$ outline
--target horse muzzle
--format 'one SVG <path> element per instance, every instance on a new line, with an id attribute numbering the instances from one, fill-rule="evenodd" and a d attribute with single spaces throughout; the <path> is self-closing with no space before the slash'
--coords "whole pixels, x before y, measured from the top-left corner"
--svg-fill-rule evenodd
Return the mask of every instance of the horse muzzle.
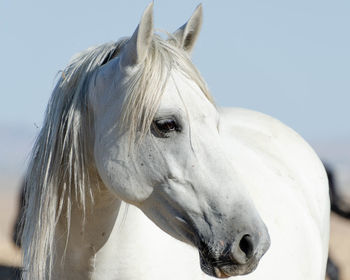
<path id="1" fill-rule="evenodd" d="M 266 240 L 260 240 L 258 238 L 246 233 L 243 233 L 238 236 L 235 239 L 230 245 L 221 240 L 212 246 L 202 244 L 199 248 L 199 250 L 201 269 L 207 274 L 219 278 L 227 278 L 232 276 L 243 275 L 253 272 L 257 268 L 259 261 L 269 248 L 270 244 L 270 240 L 268 234 Z"/>

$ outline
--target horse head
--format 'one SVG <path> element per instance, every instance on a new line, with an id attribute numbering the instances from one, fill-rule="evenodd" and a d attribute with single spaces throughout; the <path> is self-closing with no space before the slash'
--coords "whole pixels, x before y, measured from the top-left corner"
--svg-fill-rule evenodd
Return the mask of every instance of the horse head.
<path id="1" fill-rule="evenodd" d="M 99 175 L 106 187 L 119 198 L 138 207 L 159 227 L 175 238 L 198 248 L 200 257 L 202 270 L 208 274 L 221 278 L 249 273 L 255 269 L 260 259 L 268 249 L 270 243 L 268 231 L 249 197 L 242 179 L 232 166 L 227 154 L 228 147 L 223 144 L 220 137 L 220 116 L 202 78 L 190 60 L 190 53 L 198 36 L 202 20 L 202 7 L 198 7 L 188 22 L 181 27 L 166 40 L 153 33 L 153 4 L 150 4 L 145 11 L 138 26 L 132 36 L 120 45 L 120 50 L 110 53 L 109 57 L 96 73 L 95 77 L 89 87 L 89 104 L 92 109 L 94 126 L 93 155 Z"/>

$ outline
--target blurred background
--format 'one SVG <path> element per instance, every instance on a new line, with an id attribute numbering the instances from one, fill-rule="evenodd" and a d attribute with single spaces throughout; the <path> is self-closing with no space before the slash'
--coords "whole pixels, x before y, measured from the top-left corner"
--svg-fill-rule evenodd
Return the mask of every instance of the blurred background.
<path id="1" fill-rule="evenodd" d="M 268 0 L 236 0 L 208 1 L 203 0 L 204 20 L 201 34 L 193 53 L 193 60 L 207 82 L 218 105 L 249 108 L 271 115 L 293 128 L 307 140 L 331 170 L 341 210 L 350 212 L 350 40 L 349 32 L 350 22 L 350 2 L 346 0 L 296 0 L 290 1 Z M 54 2 L 33 0 L 29 1 L 0 1 L 1 69 L 0 74 L 0 265 L 15 266 L 20 264 L 20 253 L 11 240 L 11 233 L 17 209 L 18 193 L 31 147 L 41 126 L 46 105 L 56 80 L 58 71 L 63 69 L 74 54 L 91 46 L 118 39 L 132 34 L 144 9 L 151 0 L 107 1 L 73 1 L 63 0 Z M 350 221 L 333 213 L 332 220 L 330 254 L 338 267 L 341 280 L 350 280 Z M 161 30 L 174 31 L 188 19 L 199 2 L 191 0 L 166 1 L 154 0 L 155 26 Z"/>

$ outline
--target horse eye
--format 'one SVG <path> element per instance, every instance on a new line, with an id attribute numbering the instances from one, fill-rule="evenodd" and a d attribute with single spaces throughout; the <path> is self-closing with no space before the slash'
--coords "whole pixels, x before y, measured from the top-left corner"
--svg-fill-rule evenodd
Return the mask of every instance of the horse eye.
<path id="1" fill-rule="evenodd" d="M 181 130 L 177 123 L 175 119 L 162 119 L 158 120 L 154 120 L 152 124 L 152 131 L 159 137 L 165 138 L 169 137 L 169 133 L 182 131 Z"/>

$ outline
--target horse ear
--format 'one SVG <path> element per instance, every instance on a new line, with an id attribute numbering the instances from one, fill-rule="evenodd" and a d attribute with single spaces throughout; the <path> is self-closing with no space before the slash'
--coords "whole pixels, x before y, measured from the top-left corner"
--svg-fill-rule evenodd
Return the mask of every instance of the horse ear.
<path id="1" fill-rule="evenodd" d="M 148 53 L 149 48 L 151 44 L 153 33 L 153 1 L 147 7 L 144 12 L 138 26 L 124 48 L 121 58 L 121 64 L 124 66 L 130 66 L 138 64 L 143 62 L 146 57 Z"/>
<path id="2" fill-rule="evenodd" d="M 199 34 L 201 28 L 203 15 L 202 14 L 202 4 L 199 4 L 188 21 L 186 23 L 173 33 L 173 34 L 178 41 L 179 41 L 180 45 L 183 49 L 189 53 L 191 52 L 193 48 Z"/>

